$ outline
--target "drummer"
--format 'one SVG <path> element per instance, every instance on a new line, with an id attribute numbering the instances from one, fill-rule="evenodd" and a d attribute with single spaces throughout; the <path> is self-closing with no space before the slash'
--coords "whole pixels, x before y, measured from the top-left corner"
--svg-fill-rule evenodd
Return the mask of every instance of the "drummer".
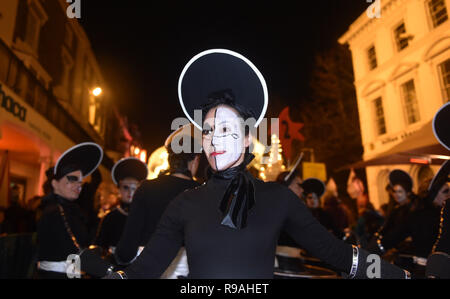
<path id="1" fill-rule="evenodd" d="M 113 167 L 111 173 L 112 179 L 118 188 L 120 196 L 120 205 L 115 208 L 105 216 L 102 219 L 98 229 L 95 244 L 100 246 L 113 254 L 122 234 L 128 215 L 133 196 L 140 183 L 148 177 L 148 170 L 147 165 L 138 159 L 133 157 L 130 157 L 119 160 Z"/>

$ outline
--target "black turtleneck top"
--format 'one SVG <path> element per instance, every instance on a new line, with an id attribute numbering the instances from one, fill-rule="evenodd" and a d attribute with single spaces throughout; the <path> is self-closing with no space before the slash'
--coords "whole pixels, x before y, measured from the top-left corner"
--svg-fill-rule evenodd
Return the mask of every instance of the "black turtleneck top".
<path id="1" fill-rule="evenodd" d="M 125 226 L 128 216 L 129 206 L 131 205 L 122 202 L 120 206 L 114 208 L 113 210 L 103 217 L 99 225 L 97 234 L 95 244 L 107 249 L 112 246 L 116 246 L 119 241 Z"/>
<path id="2" fill-rule="evenodd" d="M 145 246 L 155 231 L 158 223 L 165 210 L 169 204 L 177 195 L 186 190 L 199 186 L 196 181 L 181 178 L 171 175 L 162 175 L 156 179 L 143 181 L 135 192 L 128 216 L 122 233 L 120 239 L 117 243 L 117 247 L 115 253 L 116 258 L 120 264 L 126 264 L 135 258 L 138 251 L 139 246 Z"/>
<path id="3" fill-rule="evenodd" d="M 178 195 L 170 204 L 162 217 L 154 234 L 139 257 L 124 271 L 128 278 L 159 278 L 175 256 L 183 243 L 186 248 L 189 267 L 189 278 L 205 279 L 226 278 L 252 278 L 256 279 L 273 278 L 275 251 L 280 231 L 284 230 L 292 236 L 297 243 L 313 255 L 343 271 L 349 273 L 352 263 L 352 247 L 337 239 L 322 226 L 312 215 L 304 203 L 299 200 L 289 189 L 276 183 L 265 183 L 259 180 L 254 179 L 255 195 L 255 204 L 248 214 L 247 225 L 241 229 L 235 229 L 221 224 L 223 215 L 219 208 L 221 200 L 230 180 L 217 178 L 213 176 L 206 184 Z"/>
<path id="4" fill-rule="evenodd" d="M 87 220 L 76 201 L 69 201 L 60 196 L 54 194 L 50 194 L 42 200 L 42 215 L 38 223 L 37 229 L 38 245 L 38 261 L 65 261 L 70 254 L 77 254 L 79 251 L 75 245 L 67 229 L 62 215 L 58 207 L 59 204 L 63 209 L 67 223 L 81 248 L 89 246 L 89 236 L 87 228 Z"/>

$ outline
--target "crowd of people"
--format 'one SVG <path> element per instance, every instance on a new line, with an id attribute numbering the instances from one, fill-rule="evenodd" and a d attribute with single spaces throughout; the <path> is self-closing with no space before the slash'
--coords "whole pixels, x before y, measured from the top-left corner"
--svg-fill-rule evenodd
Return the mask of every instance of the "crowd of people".
<path id="1" fill-rule="evenodd" d="M 254 157 L 249 151 L 252 137 L 249 128 L 244 126 L 242 120 L 257 119 L 256 128 L 264 115 L 268 102 L 267 87 L 261 74 L 249 60 L 237 53 L 226 50 L 209 50 L 196 55 L 186 66 L 179 81 L 180 103 L 191 124 L 182 127 L 168 137 L 165 143 L 170 169 L 153 180 L 147 180 L 147 166 L 136 158 L 122 158 L 111 168 L 111 177 L 117 189 L 118 202 L 105 211 L 98 202 L 102 178 L 98 169 L 103 157 L 103 150 L 99 145 L 89 142 L 76 145 L 62 154 L 55 165 L 47 171 L 46 195 L 39 199 L 39 212 L 34 214 L 22 208 L 13 200 L 2 226 L 4 233 L 27 231 L 37 231 L 38 245 L 36 278 L 67 278 L 68 269 L 67 258 L 75 254 L 79 256 L 84 277 L 99 278 L 273 278 L 275 270 L 300 272 L 304 270 L 301 264 L 311 257 L 317 258 L 323 267 L 331 269 L 341 277 L 367 278 L 367 257 L 372 253 L 380 256 L 380 278 L 405 278 L 444 277 L 449 274 L 435 268 L 427 271 L 427 257 L 439 252 L 438 258 L 448 258 L 448 199 L 449 195 L 448 176 L 450 163 L 446 162 L 435 177 L 418 186 L 418 194 L 413 193 L 413 179 L 399 168 L 391 171 L 386 189 L 391 200 L 378 211 L 372 206 L 361 180 L 355 177 L 350 179 L 347 188 L 352 201 L 344 203 L 335 193 L 326 192 L 325 183 L 315 178 L 303 179 L 296 167 L 280 174 L 275 182 L 264 182 L 254 177 L 246 168 Z M 203 154 L 208 163 L 204 183 L 195 180 Z M 194 118 L 194 110 L 202 110 L 202 122 Z M 29 223 L 25 229 L 20 223 Z"/>

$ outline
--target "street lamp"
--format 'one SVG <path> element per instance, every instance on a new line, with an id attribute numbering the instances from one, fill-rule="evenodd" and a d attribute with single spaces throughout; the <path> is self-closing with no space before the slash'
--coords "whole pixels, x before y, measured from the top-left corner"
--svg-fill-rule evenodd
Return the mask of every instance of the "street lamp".
<path id="1" fill-rule="evenodd" d="M 103 91 L 100 87 L 95 87 L 97 88 L 93 89 L 92 94 L 96 97 L 100 96 L 101 95 Z"/>

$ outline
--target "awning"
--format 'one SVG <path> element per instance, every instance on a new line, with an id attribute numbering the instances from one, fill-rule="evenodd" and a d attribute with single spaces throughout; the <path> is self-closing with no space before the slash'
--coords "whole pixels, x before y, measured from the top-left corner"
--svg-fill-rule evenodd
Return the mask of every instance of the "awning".
<path id="1" fill-rule="evenodd" d="M 431 121 L 412 134 L 403 141 L 386 151 L 376 157 L 364 161 L 360 161 L 343 167 L 337 170 L 338 171 L 354 168 L 353 169 L 363 168 L 369 166 L 387 165 L 406 164 L 441 165 L 446 160 L 450 160 L 450 152 L 439 143 L 433 134 Z"/>

